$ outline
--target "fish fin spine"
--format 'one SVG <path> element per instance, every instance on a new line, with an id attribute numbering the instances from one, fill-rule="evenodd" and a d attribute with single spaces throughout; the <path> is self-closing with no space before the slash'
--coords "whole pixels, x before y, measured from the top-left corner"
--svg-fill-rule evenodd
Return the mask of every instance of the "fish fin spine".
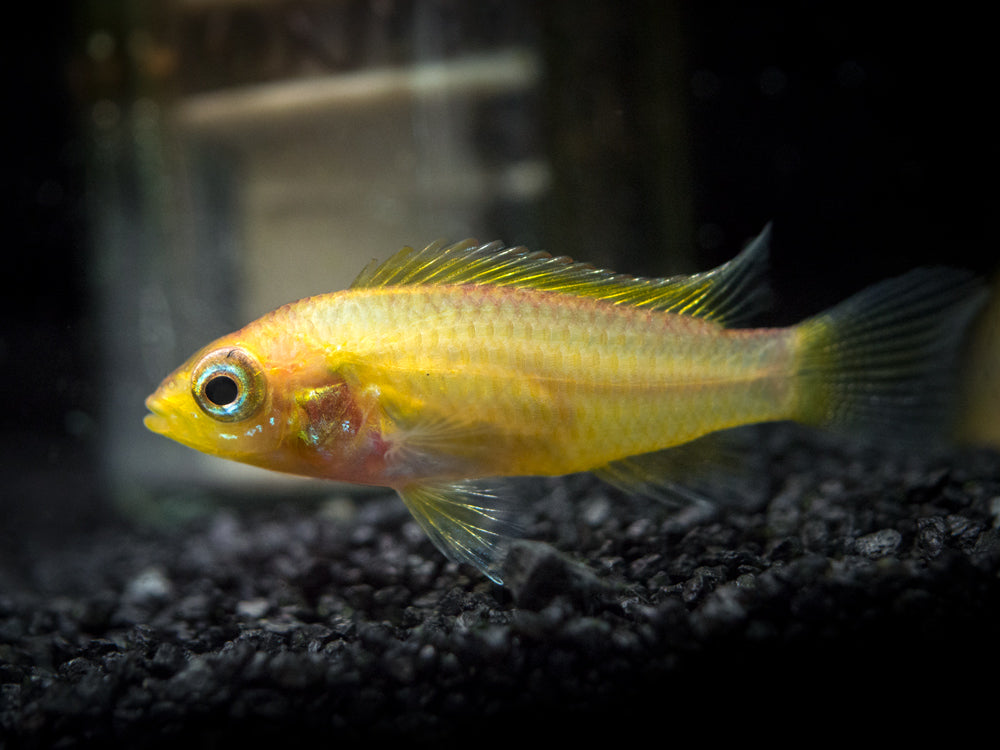
<path id="1" fill-rule="evenodd" d="M 729 324 L 745 321 L 765 307 L 770 295 L 764 276 L 768 264 L 771 227 L 770 223 L 736 257 L 714 269 L 700 273 L 659 278 L 641 278 L 601 269 L 560 256 L 518 247 L 505 247 L 498 242 L 481 245 L 470 239 L 451 245 L 436 241 L 419 252 L 406 246 L 381 264 L 373 262 L 364 268 L 352 285 L 353 289 L 408 285 L 490 285 L 550 291 L 602 300 L 610 304 L 636 306 L 658 311 L 706 318 Z"/>

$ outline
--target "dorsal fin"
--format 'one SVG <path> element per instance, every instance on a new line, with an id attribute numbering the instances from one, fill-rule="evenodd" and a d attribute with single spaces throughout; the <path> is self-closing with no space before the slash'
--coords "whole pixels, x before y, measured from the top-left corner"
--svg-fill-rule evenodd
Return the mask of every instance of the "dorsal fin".
<path id="1" fill-rule="evenodd" d="M 599 269 L 563 256 L 555 257 L 545 252 L 528 250 L 522 247 L 507 248 L 498 242 L 480 245 L 471 239 L 448 246 L 437 241 L 418 252 L 407 246 L 382 263 L 372 262 L 355 279 L 352 288 L 429 284 L 506 286 L 552 291 L 604 300 L 609 302 L 712 319 L 729 324 L 744 320 L 761 309 L 768 296 L 763 277 L 767 265 L 770 229 L 769 225 L 735 258 L 710 271 L 662 278 L 641 278 Z"/>

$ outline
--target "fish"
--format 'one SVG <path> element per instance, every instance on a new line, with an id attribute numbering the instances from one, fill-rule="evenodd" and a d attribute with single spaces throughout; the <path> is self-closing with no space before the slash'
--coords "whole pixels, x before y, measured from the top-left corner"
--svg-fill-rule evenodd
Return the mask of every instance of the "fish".
<path id="1" fill-rule="evenodd" d="M 711 271 L 657 278 L 626 275 L 547 253 L 495 243 L 435 242 L 420 251 L 407 246 L 382 263 L 370 262 L 347 289 L 290 303 L 203 347 L 166 378 L 146 401 L 145 427 L 201 452 L 277 471 L 394 489 L 440 552 L 502 584 L 504 556 L 518 533 L 517 517 L 495 487 L 509 478 L 590 472 L 628 490 L 651 495 L 672 484 L 671 467 L 686 464 L 684 449 L 743 425 L 786 420 L 870 436 L 895 438 L 942 431 L 949 415 L 959 343 L 986 295 L 981 281 L 965 269 L 922 267 L 867 288 L 824 312 L 785 328 L 747 326 L 769 299 L 766 277 L 771 231 L 770 223 L 739 254 Z"/>

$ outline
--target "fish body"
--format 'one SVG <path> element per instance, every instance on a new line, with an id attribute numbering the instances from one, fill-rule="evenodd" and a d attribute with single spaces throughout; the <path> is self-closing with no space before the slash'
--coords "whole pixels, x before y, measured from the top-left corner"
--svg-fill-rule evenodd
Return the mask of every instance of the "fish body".
<path id="1" fill-rule="evenodd" d="M 975 279 L 961 271 L 915 272 L 857 296 L 830 312 L 793 327 L 756 329 L 726 327 L 757 309 L 767 251 L 767 229 L 742 254 L 712 272 L 661 279 L 632 278 L 523 249 L 467 243 L 401 251 L 381 265 L 366 268 L 350 289 L 291 303 L 206 346 L 168 378 L 148 400 L 147 427 L 203 452 L 276 470 L 394 488 L 435 543 L 451 558 L 471 563 L 498 582 L 504 538 L 510 530 L 484 481 L 500 477 L 594 472 L 640 490 L 660 481 L 664 454 L 702 436 L 740 425 L 778 420 L 869 428 L 931 419 L 941 411 L 950 352 L 980 297 Z"/>

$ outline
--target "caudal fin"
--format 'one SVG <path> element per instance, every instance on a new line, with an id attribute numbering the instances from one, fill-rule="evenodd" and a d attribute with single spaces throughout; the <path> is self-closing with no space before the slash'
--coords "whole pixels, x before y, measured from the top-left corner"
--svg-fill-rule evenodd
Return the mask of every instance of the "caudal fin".
<path id="1" fill-rule="evenodd" d="M 948 436 L 957 394 L 959 353 L 970 321 L 986 299 L 985 287 L 972 273 L 948 268 L 921 268 L 866 289 L 824 313 L 803 322 L 799 327 L 798 382 L 798 421 L 837 428 L 872 437 L 900 440 L 909 443 Z"/>

